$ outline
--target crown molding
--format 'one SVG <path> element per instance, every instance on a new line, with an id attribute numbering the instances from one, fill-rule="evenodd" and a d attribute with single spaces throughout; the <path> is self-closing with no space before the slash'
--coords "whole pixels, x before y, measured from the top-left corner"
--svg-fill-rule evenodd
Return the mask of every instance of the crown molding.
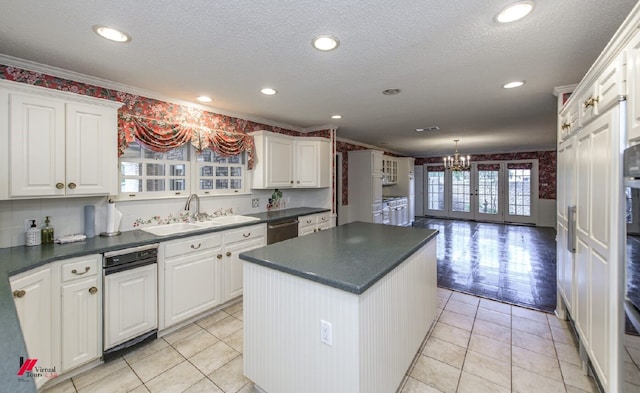
<path id="1" fill-rule="evenodd" d="M 204 111 L 237 118 L 267 125 L 291 130 L 299 132 L 307 132 L 305 128 L 246 114 L 227 111 L 212 107 L 188 101 L 165 96 L 159 93 L 88 75 L 15 57 L 0 54 L 0 64 L 49 75 L 77 82 L 89 84 L 135 95 L 167 102 L 179 105 L 190 107 Z"/>

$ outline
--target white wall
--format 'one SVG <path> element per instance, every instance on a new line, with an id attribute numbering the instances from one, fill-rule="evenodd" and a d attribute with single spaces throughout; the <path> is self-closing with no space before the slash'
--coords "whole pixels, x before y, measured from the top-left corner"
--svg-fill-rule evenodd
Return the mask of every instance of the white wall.
<path id="1" fill-rule="evenodd" d="M 539 199 L 538 212 L 538 221 L 537 225 L 544 227 L 556 227 L 556 209 L 557 207 L 556 200 L 546 199 Z"/>
<path id="2" fill-rule="evenodd" d="M 96 233 L 106 231 L 106 197 L 88 197 L 86 198 L 65 198 L 18 200 L 0 201 L 0 248 L 25 245 L 24 224 L 26 219 L 35 218 L 39 227 L 44 225 L 45 216 L 51 216 L 51 223 L 55 230 L 55 236 L 84 232 L 84 222 L 83 217 L 85 205 L 94 205 L 96 209 Z M 123 215 L 120 231 L 127 231 L 136 229 L 133 225 L 137 219 L 149 220 L 158 215 L 164 219 L 170 214 L 177 215 L 183 211 L 187 197 L 181 198 L 116 202 L 116 207 Z M 237 214 L 248 214 L 266 211 L 266 203 L 274 190 L 252 190 L 253 194 L 223 197 L 202 197 L 200 211 L 212 213 L 220 209 L 232 209 Z M 330 189 L 286 190 L 282 193 L 287 207 L 318 207 L 331 208 L 332 197 Z M 259 198 L 259 208 L 251 208 L 252 198 Z"/>

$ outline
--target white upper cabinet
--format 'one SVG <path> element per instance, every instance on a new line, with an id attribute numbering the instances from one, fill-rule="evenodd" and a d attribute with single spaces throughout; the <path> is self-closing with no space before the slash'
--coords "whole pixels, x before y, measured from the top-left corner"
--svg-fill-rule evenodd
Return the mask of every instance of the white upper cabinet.
<path id="1" fill-rule="evenodd" d="M 322 188 L 330 186 L 330 144 L 328 138 L 294 137 L 263 131 L 253 133 L 256 149 L 256 162 L 254 167 L 252 188 L 256 189 L 279 188 Z"/>
<path id="2" fill-rule="evenodd" d="M 1 167 L 0 172 L 0 183 L 8 186 L 0 188 L 0 199 L 17 198 L 31 198 L 51 196 L 77 196 L 117 194 L 117 109 L 120 103 L 6 81 L 0 81 L 0 139 L 6 147 L 0 150 Z"/>

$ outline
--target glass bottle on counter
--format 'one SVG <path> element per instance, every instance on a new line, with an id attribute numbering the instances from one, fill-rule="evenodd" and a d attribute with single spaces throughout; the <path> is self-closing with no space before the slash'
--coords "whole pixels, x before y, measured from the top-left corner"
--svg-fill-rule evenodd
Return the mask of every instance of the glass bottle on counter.
<path id="1" fill-rule="evenodd" d="M 45 226 L 42 229 L 41 234 L 42 244 L 53 244 L 54 242 L 54 229 L 50 224 L 50 217 L 46 216 L 45 222 Z"/>

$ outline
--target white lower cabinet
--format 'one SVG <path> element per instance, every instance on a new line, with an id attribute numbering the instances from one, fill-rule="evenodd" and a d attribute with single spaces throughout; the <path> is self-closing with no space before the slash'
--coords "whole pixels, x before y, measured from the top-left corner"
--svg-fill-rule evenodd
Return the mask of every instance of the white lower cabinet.
<path id="1" fill-rule="evenodd" d="M 36 366 L 48 367 L 60 366 L 54 359 L 54 347 L 59 346 L 60 338 L 55 338 L 53 333 L 52 292 L 52 284 L 51 269 L 47 267 L 36 269 L 11 278 L 10 284 L 27 351 L 24 357 L 38 359 Z M 35 379 L 36 387 L 42 386 L 49 378 L 41 377 Z M 24 379 L 28 378 L 25 373 Z"/>
<path id="2" fill-rule="evenodd" d="M 62 319 L 61 324 L 62 344 L 61 349 L 61 372 L 65 372 L 73 368 L 98 358 L 102 355 L 101 339 L 102 301 L 101 276 L 98 272 L 100 265 L 100 256 L 93 256 L 76 258 L 62 263 L 62 278 L 61 297 L 62 301 L 61 310 Z"/>
<path id="3" fill-rule="evenodd" d="M 319 213 L 305 216 L 301 216 L 297 219 L 299 220 L 298 236 L 304 236 L 316 232 L 324 230 L 331 228 L 335 226 L 333 218 L 330 212 L 322 212 L 324 213 Z"/>
<path id="4" fill-rule="evenodd" d="M 239 253 L 266 245 L 266 228 L 264 224 L 250 226 L 162 243 L 159 262 L 163 274 L 160 300 L 163 311 L 159 328 L 162 330 L 212 309 L 218 305 L 242 295 L 243 284 L 242 263 L 239 259 Z"/>
<path id="5" fill-rule="evenodd" d="M 37 359 L 36 367 L 55 368 L 56 373 L 60 374 L 99 358 L 102 354 L 101 347 L 102 328 L 101 324 L 102 310 L 101 277 L 99 273 L 100 255 L 94 254 L 60 261 L 11 277 L 10 283 L 18 316 L 27 350 L 26 357 Z M 44 376 L 35 379 L 36 386 L 40 387 L 51 378 Z"/>
<path id="6" fill-rule="evenodd" d="M 168 242 L 162 244 L 161 257 L 164 256 L 163 270 L 164 274 L 164 325 L 161 324 L 160 329 L 171 326 L 203 312 L 220 304 L 220 290 L 216 284 L 220 275 L 217 257 L 220 253 L 222 246 L 220 233 L 210 235 L 196 236 Z"/>

